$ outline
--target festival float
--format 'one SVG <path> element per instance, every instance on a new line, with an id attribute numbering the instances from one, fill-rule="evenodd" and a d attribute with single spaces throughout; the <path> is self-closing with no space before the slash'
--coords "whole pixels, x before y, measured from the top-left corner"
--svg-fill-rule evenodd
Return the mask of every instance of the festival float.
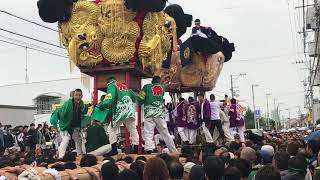
<path id="1" fill-rule="evenodd" d="M 231 59 L 234 45 L 225 38 L 216 34 L 211 28 L 200 26 L 192 28 L 192 36 L 182 43 L 180 39 L 192 25 L 193 19 L 192 15 L 186 14 L 181 6 L 176 4 L 166 6 L 166 0 L 97 0 L 93 1 L 83 0 L 38 0 L 39 15 L 44 22 L 53 23 L 58 22 L 60 43 L 68 50 L 70 64 L 78 67 L 83 73 L 94 78 L 94 100 L 93 105 L 97 103 L 98 90 L 106 91 L 108 77 L 113 76 L 119 81 L 126 84 L 130 89 L 141 90 L 141 80 L 155 75 L 160 76 L 168 92 L 177 93 L 201 91 L 208 91 L 214 88 L 224 63 Z M 138 126 L 141 127 L 141 111 L 138 110 Z M 140 134 L 142 128 L 138 128 Z"/>

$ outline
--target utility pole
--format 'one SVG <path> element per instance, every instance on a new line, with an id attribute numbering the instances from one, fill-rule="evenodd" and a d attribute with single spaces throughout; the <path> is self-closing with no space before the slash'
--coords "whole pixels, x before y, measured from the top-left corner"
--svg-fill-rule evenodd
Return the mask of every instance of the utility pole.
<path id="1" fill-rule="evenodd" d="M 25 83 L 29 83 L 28 72 L 28 48 L 26 45 L 25 50 Z"/>
<path id="2" fill-rule="evenodd" d="M 278 129 L 278 121 L 277 116 L 278 118 L 278 113 L 276 107 L 276 98 L 274 98 L 274 103 L 273 101 L 274 105 L 273 109 L 275 109 L 273 111 L 274 115 L 275 127 L 277 131 Z"/>
<path id="3" fill-rule="evenodd" d="M 267 95 L 266 93 L 267 103 L 267 126 L 269 131 L 270 129 L 270 117 L 269 114 L 270 116 L 269 111 L 269 96 L 271 95 L 269 92 Z"/>
<path id="4" fill-rule="evenodd" d="M 237 75 L 233 75 L 231 74 L 230 76 L 231 88 L 230 87 L 231 93 L 231 98 L 234 98 L 235 94 L 234 85 L 234 83 L 239 77 L 244 76 L 247 74 L 245 73 L 241 73 Z"/>
<path id="5" fill-rule="evenodd" d="M 291 109 L 289 108 L 285 110 L 289 111 L 288 112 L 288 120 L 287 125 L 290 125 L 286 127 L 292 128 L 290 127 L 291 117 Z"/>
<path id="6" fill-rule="evenodd" d="M 282 118 L 281 117 L 281 110 L 282 112 L 281 108 L 281 104 L 284 104 L 282 103 L 278 103 L 278 110 L 277 111 L 279 119 L 279 127 L 281 130 L 281 123 L 284 129 L 284 124 L 282 120 L 284 119 Z"/>
<path id="7" fill-rule="evenodd" d="M 302 0 L 302 6 L 303 10 L 302 8 L 303 14 L 302 18 L 303 16 L 303 39 L 304 43 L 302 44 L 304 44 L 303 49 L 304 47 L 304 53 L 306 53 L 306 36 L 307 38 L 306 30 L 306 26 L 305 28 L 306 24 L 306 20 L 305 16 L 306 18 L 305 13 L 305 0 Z"/>
<path id="8" fill-rule="evenodd" d="M 234 98 L 234 94 L 233 83 L 233 76 L 231 73 L 230 77 L 231 83 L 231 98 Z"/>
<path id="9" fill-rule="evenodd" d="M 257 128 L 260 129 L 260 119 L 256 119 L 257 123 Z M 261 111 L 258 107 L 260 113 L 261 115 Z"/>
<path id="10" fill-rule="evenodd" d="M 254 84 L 252 84 L 252 92 L 253 106 L 254 119 L 255 129 L 257 129 L 258 125 L 257 124 L 256 111 L 255 102 L 255 98 L 254 87 L 258 87 L 260 85 Z"/>

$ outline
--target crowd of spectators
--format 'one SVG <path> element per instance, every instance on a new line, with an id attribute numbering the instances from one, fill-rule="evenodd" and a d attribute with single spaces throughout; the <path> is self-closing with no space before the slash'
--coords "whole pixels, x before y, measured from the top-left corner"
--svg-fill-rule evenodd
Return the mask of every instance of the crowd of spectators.
<path id="1" fill-rule="evenodd" d="M 37 149 L 37 145 L 44 149 L 46 145 L 53 148 L 57 148 L 58 137 L 56 129 L 52 126 L 49 127 L 47 124 L 40 124 L 36 127 L 34 123 L 31 123 L 30 126 L 24 125 L 26 126 L 17 126 L 13 128 L 11 125 L 2 125 L 0 122 L 0 153 L 2 154 L 6 152 L 14 150 L 19 152 L 23 152 Z"/>
<path id="2" fill-rule="evenodd" d="M 233 142 L 221 146 L 217 146 L 209 143 L 197 146 L 191 146 L 187 145 L 179 148 L 179 153 L 170 154 L 166 153 L 147 155 L 141 155 L 133 156 L 122 154 L 115 157 L 98 157 L 90 154 L 84 155 L 78 160 L 75 153 L 70 148 L 63 159 L 57 159 L 56 148 L 40 148 L 34 147 L 32 143 L 33 136 L 37 136 L 41 133 L 45 140 L 49 142 L 54 134 L 47 126 L 34 128 L 32 124 L 31 127 L 22 127 L 14 128 L 11 133 L 5 132 L 5 128 L 1 128 L 4 133 L 4 145 L 13 141 L 8 139 L 16 139 L 20 148 L 6 148 L 0 159 L 0 172 L 1 178 L 16 179 L 24 178 L 31 179 L 41 179 L 45 174 L 53 179 L 58 179 L 64 175 L 68 175 L 70 179 L 81 179 L 80 171 L 84 171 L 90 175 L 91 179 L 114 180 L 216 180 L 222 179 L 227 180 L 303 180 L 320 179 L 320 156 L 319 152 L 320 146 L 320 141 L 316 139 L 308 141 L 304 141 L 305 132 L 273 133 L 267 133 L 261 138 L 247 135 L 245 144 L 240 143 L 238 136 Z M 19 145 L 19 138 L 25 139 Z M 38 170 L 41 166 L 44 170 Z M 164 149 L 167 147 L 160 147 Z"/>

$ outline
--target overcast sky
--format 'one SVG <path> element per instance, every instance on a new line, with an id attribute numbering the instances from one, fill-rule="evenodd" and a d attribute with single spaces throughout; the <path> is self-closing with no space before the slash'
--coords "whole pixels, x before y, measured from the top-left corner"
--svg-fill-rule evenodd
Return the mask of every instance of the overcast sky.
<path id="1" fill-rule="evenodd" d="M 224 36 L 236 44 L 236 51 L 231 61 L 225 64 L 218 81 L 217 86 L 213 92 L 219 96 L 223 96 L 225 93 L 230 94 L 230 74 L 246 73 L 247 75 L 238 79 L 235 83 L 239 90 L 240 99 L 242 103 L 252 106 L 252 101 L 251 84 L 259 84 L 259 87 L 255 88 L 256 98 L 256 105 L 266 111 L 266 94 L 271 92 L 270 101 L 270 109 L 273 108 L 273 99 L 276 98 L 276 104 L 281 102 L 282 109 L 291 109 L 292 116 L 296 116 L 298 109 L 298 105 L 303 111 L 304 100 L 303 85 L 301 81 L 305 78 L 305 71 L 302 65 L 292 63 L 303 58 L 303 53 L 301 37 L 297 33 L 299 30 L 301 15 L 294 7 L 299 5 L 300 0 L 290 0 L 289 9 L 287 0 L 173 0 L 168 0 L 172 4 L 177 3 L 183 6 L 185 12 L 191 14 L 196 18 L 201 19 L 203 25 L 210 26 L 219 34 Z M 27 56 L 28 62 L 28 76 L 30 81 L 37 81 L 75 77 L 80 76 L 77 71 L 70 73 L 67 59 L 29 50 Z M 26 58 L 25 49 L 17 46 L 10 45 L 0 42 L 0 85 L 19 83 L 25 82 L 25 62 Z M 58 36 L 55 32 L 27 23 L 4 14 L 0 12 L 0 28 L 24 34 L 45 41 L 58 44 Z M 0 9 L 5 10 L 20 16 L 42 23 L 38 15 L 36 4 L 36 0 L 21 0 L 19 1 L 0 1 Z M 5 36 L 39 45 L 65 53 L 63 50 L 15 36 L 0 31 L 0 41 Z M 56 24 L 45 24 L 48 26 L 56 28 Z M 15 96 L 8 91 L 8 95 Z M 287 111 L 282 114 L 287 116 Z"/>

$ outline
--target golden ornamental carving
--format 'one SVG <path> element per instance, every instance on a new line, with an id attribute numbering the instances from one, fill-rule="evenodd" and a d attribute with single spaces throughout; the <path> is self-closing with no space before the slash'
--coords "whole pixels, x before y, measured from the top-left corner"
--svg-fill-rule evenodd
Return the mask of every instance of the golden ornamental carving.
<path id="1" fill-rule="evenodd" d="M 181 67 L 181 62 L 180 57 L 179 59 L 180 53 L 178 52 L 173 52 L 172 55 L 170 67 L 171 68 L 167 69 L 163 68 L 161 71 L 161 76 L 160 76 L 167 90 L 171 90 L 180 89 L 181 83 L 180 77 L 181 71 L 182 65 Z"/>
<path id="2" fill-rule="evenodd" d="M 101 51 L 104 57 L 109 61 L 115 63 L 121 63 L 128 62 L 132 57 L 133 59 L 136 49 L 135 44 L 137 39 L 140 35 L 140 29 L 137 23 L 133 21 L 136 14 L 125 7 L 123 0 L 105 0 L 101 5 L 101 13 L 98 19 L 98 25 L 100 29 L 104 36 L 101 47 Z"/>
<path id="3" fill-rule="evenodd" d="M 102 54 L 100 52 L 100 48 L 103 37 L 100 29 L 96 26 L 97 22 L 97 18 L 99 14 L 99 7 L 95 4 L 91 2 L 83 0 L 80 0 L 73 4 L 71 19 L 67 22 L 61 23 L 58 24 L 60 35 L 60 42 L 67 48 L 71 62 L 76 65 L 85 65 L 83 66 L 91 65 L 95 65 L 103 60 Z"/>
<path id="4" fill-rule="evenodd" d="M 190 49 L 188 46 L 184 51 L 183 55 L 184 53 L 184 59 L 188 59 L 190 56 Z"/>
<path id="5" fill-rule="evenodd" d="M 127 9 L 124 4 L 124 0 L 103 0 L 99 5 L 86 0 L 79 0 L 73 4 L 71 19 L 67 22 L 58 24 L 60 35 L 60 41 L 68 50 L 70 61 L 74 64 L 80 66 L 93 66 L 105 59 L 112 63 L 124 63 L 130 61 L 130 59 L 136 56 L 137 49 L 136 44 L 138 38 L 142 35 L 138 51 L 138 58 L 143 66 L 147 68 L 156 75 L 161 75 L 162 62 L 167 59 L 168 55 L 172 50 L 177 51 L 176 25 L 174 19 L 163 12 L 147 13 L 143 21 L 142 30 L 134 19 L 137 13 Z M 172 73 L 177 68 L 172 68 L 168 72 Z M 173 76 L 174 81 L 178 80 L 177 76 Z"/>
<path id="6" fill-rule="evenodd" d="M 162 62 L 167 58 L 167 53 L 170 52 L 171 48 L 170 33 L 166 27 L 165 28 L 166 22 L 166 16 L 164 12 L 159 12 L 155 13 L 147 13 L 143 23 L 143 36 L 142 40 L 140 44 L 139 53 L 139 58 L 143 66 L 143 68 L 148 67 L 153 71 L 155 75 L 160 75 L 161 71 Z"/>

